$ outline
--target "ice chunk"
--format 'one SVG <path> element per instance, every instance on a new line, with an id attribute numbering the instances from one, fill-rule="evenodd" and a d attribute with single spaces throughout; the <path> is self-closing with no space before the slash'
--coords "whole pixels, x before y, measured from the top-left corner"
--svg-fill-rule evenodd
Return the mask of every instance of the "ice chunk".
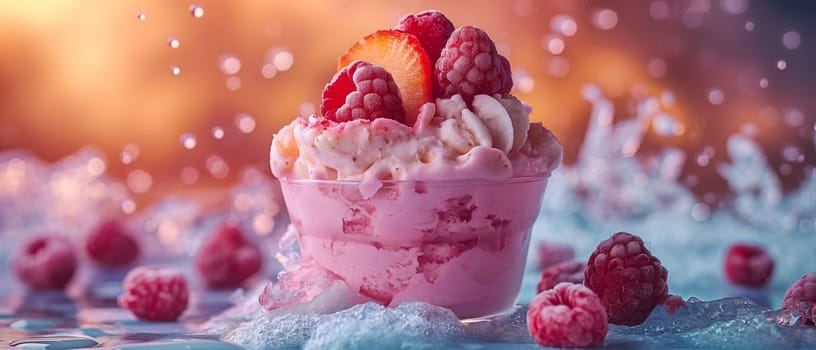
<path id="1" fill-rule="evenodd" d="M 309 339 L 322 316 L 315 314 L 307 314 L 264 312 L 257 318 L 251 321 L 243 323 L 234 329 L 227 332 L 221 339 L 244 347 L 248 349 L 268 349 L 300 347 Z"/>
<path id="2" fill-rule="evenodd" d="M 475 322 L 465 322 L 465 332 L 468 338 L 479 341 L 486 342 L 521 343 L 528 343 L 533 342 L 528 330 L 526 318 L 528 308 L 525 306 L 519 306 L 514 309 L 512 313 L 505 315 L 495 316 L 488 319 Z"/>
<path id="3" fill-rule="evenodd" d="M 445 340 L 454 340 L 464 334 L 462 325 L 452 311 L 424 303 L 404 303 L 394 308 L 385 307 L 374 303 L 366 303 L 334 314 L 316 327 L 313 336 L 304 344 L 304 349 L 423 349 L 440 347 Z"/>

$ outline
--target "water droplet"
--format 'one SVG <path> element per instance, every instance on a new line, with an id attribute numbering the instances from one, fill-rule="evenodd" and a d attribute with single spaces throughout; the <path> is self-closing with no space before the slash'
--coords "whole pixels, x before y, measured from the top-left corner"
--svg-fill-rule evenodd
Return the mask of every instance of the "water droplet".
<path id="1" fill-rule="evenodd" d="M 267 55 L 267 60 L 273 64 L 277 71 L 288 71 L 292 66 L 294 62 L 294 58 L 292 54 L 288 49 L 284 48 L 276 48 L 269 51 Z"/>
<path id="2" fill-rule="evenodd" d="M 259 214 L 253 217 L 253 227 L 258 234 L 262 235 L 266 235 L 272 232 L 274 228 L 275 224 L 273 218 L 268 215 L 264 214 Z"/>
<path id="3" fill-rule="evenodd" d="M 564 57 L 560 56 L 556 56 L 551 58 L 548 63 L 548 72 L 551 76 L 555 77 L 560 78 L 566 77 L 569 73 L 570 67 L 569 61 Z"/>
<path id="4" fill-rule="evenodd" d="M 781 60 L 778 60 L 776 65 L 779 70 L 785 70 L 787 66 L 787 64 L 785 60 L 779 59 Z"/>
<path id="5" fill-rule="evenodd" d="M 277 73 L 277 68 L 273 65 L 275 64 L 267 63 L 262 66 L 261 72 L 263 77 L 267 79 L 271 79 L 275 77 Z"/>
<path id="6" fill-rule="evenodd" d="M 225 133 L 223 128 L 219 126 L 217 126 L 212 128 L 212 134 L 215 139 L 219 139 L 219 140 L 223 138 Z"/>
<path id="7" fill-rule="evenodd" d="M 652 18 L 659 20 L 667 18 L 669 14 L 669 5 L 665 1 L 660 0 L 652 2 L 649 8 L 649 12 Z"/>
<path id="8" fill-rule="evenodd" d="M 792 166 L 788 163 L 784 163 L 780 165 L 779 170 L 782 175 L 789 175 L 792 171 Z"/>
<path id="9" fill-rule="evenodd" d="M 181 72 L 181 68 L 178 66 L 173 65 L 173 66 L 170 67 L 171 74 L 175 76 L 178 76 Z"/>
<path id="10" fill-rule="evenodd" d="M 145 193 L 149 191 L 152 186 L 153 182 L 151 175 L 147 172 L 138 168 L 137 170 L 132 171 L 128 174 L 126 182 L 131 191 L 135 193 Z"/>
<path id="11" fill-rule="evenodd" d="M 101 175 L 105 172 L 106 168 L 106 162 L 98 157 L 93 157 L 88 160 L 87 166 L 87 170 L 89 174 L 93 176 L 97 176 Z"/>
<path id="12" fill-rule="evenodd" d="M 146 20 L 146 16 L 145 13 L 141 12 L 140 11 L 137 15 L 137 19 L 140 21 L 142 21 Z"/>
<path id="13" fill-rule="evenodd" d="M 758 133 L 758 129 L 756 125 L 752 123 L 745 123 L 741 128 L 741 132 L 746 135 L 749 136 L 754 136 Z"/>
<path id="14" fill-rule="evenodd" d="M 707 94 L 707 101 L 713 105 L 719 105 L 723 103 L 724 99 L 724 94 L 721 89 L 713 88 L 715 89 L 710 89 Z"/>
<path id="15" fill-rule="evenodd" d="M 139 147 L 133 144 L 128 144 L 124 146 L 123 150 L 120 154 L 120 161 L 126 165 L 131 163 L 136 160 L 139 156 L 139 151 L 140 153 Z"/>
<path id="16" fill-rule="evenodd" d="M 204 15 L 204 9 L 201 5 L 197 4 L 194 4 L 189 7 L 189 11 L 193 17 L 198 18 L 202 18 Z"/>
<path id="17" fill-rule="evenodd" d="M 543 37 L 542 41 L 542 45 L 550 54 L 557 55 L 563 53 L 565 47 L 565 43 L 563 39 L 553 34 Z"/>
<path id="18" fill-rule="evenodd" d="M 650 61 L 648 65 L 647 69 L 650 75 L 655 78 L 659 78 L 663 77 L 666 73 L 667 69 L 667 65 L 665 61 L 661 59 L 655 58 Z"/>
<path id="19" fill-rule="evenodd" d="M 526 70 L 522 69 L 517 69 L 513 71 L 512 78 L 514 82 L 514 86 L 519 92 L 524 93 L 530 93 L 533 89 L 535 85 L 535 80 Z"/>
<path id="20" fill-rule="evenodd" d="M 173 37 L 172 37 L 168 39 L 168 46 L 171 48 L 175 49 L 180 47 L 180 42 L 177 38 Z"/>
<path id="21" fill-rule="evenodd" d="M 710 210 L 709 206 L 704 203 L 696 203 L 691 210 L 691 215 L 693 219 L 699 222 L 704 221 L 708 219 L 710 215 Z"/>
<path id="22" fill-rule="evenodd" d="M 755 23 L 752 21 L 747 21 L 744 26 L 745 30 L 750 32 L 754 30 L 755 28 Z"/>
<path id="23" fill-rule="evenodd" d="M 764 78 L 762 78 L 759 83 L 760 87 L 763 88 L 767 88 L 769 86 L 769 82 L 768 79 Z"/>
<path id="24" fill-rule="evenodd" d="M 7 345 L 28 349 L 66 349 L 89 348 L 97 346 L 99 343 L 91 338 L 74 336 L 35 336 L 22 339 L 13 340 Z"/>
<path id="25" fill-rule="evenodd" d="M 226 87 L 229 91 L 235 91 L 241 88 L 241 79 L 236 76 L 231 76 L 227 78 L 225 83 Z"/>
<path id="26" fill-rule="evenodd" d="M 250 115 L 245 113 L 241 113 L 236 116 L 235 121 L 236 126 L 242 133 L 247 134 L 252 133 L 256 126 L 256 122 L 254 118 Z"/>
<path id="27" fill-rule="evenodd" d="M 184 133 L 180 138 L 182 146 L 186 149 L 190 150 L 194 149 L 197 145 L 197 140 L 195 136 L 189 133 Z"/>
<path id="28" fill-rule="evenodd" d="M 783 35 L 782 40 L 783 44 L 787 49 L 791 50 L 795 50 L 800 46 L 801 42 L 801 37 L 799 33 L 795 31 L 788 31 Z"/>
<path id="29" fill-rule="evenodd" d="M 214 178 L 218 179 L 222 179 L 227 177 L 229 173 L 229 168 L 226 162 L 221 157 L 216 155 L 212 155 L 207 158 L 205 164 L 207 169 Z"/>
<path id="30" fill-rule="evenodd" d="M 240 59 L 236 56 L 232 54 L 221 55 L 218 59 L 218 65 L 222 72 L 227 75 L 235 75 L 240 71 L 241 67 L 241 63 Z"/>
<path id="31" fill-rule="evenodd" d="M 135 212 L 136 206 L 135 202 L 129 199 L 122 201 L 122 202 L 120 206 L 122 213 L 127 214 L 132 214 Z"/>
<path id="32" fill-rule="evenodd" d="M 603 30 L 611 30 L 617 25 L 618 21 L 618 17 L 617 13 L 613 10 L 609 9 L 602 9 L 604 10 L 597 11 L 593 17 L 593 25 L 597 28 Z"/>
<path id="33" fill-rule="evenodd" d="M 682 135 L 685 131 L 685 127 L 678 120 L 671 116 L 666 114 L 661 113 L 654 117 L 652 124 L 654 131 L 658 134 L 662 136 L 677 136 Z"/>
<path id="34" fill-rule="evenodd" d="M 747 9 L 749 4 L 748 0 L 720 0 L 720 6 L 723 11 L 729 14 L 735 15 L 739 15 L 744 13 Z"/>
<path id="35" fill-rule="evenodd" d="M 576 34 L 577 30 L 577 24 L 571 16 L 561 14 L 553 17 L 550 22 L 550 29 L 565 36 L 572 36 Z"/>
<path id="36" fill-rule="evenodd" d="M 804 122 L 805 117 L 803 113 L 799 110 L 794 108 L 795 109 L 790 109 L 785 112 L 784 119 L 785 123 L 791 127 L 797 128 L 801 126 Z"/>
<path id="37" fill-rule="evenodd" d="M 303 117 L 308 117 L 314 115 L 316 111 L 316 108 L 314 104 L 310 102 L 306 101 L 302 103 L 301 104 L 299 108 L 299 115 Z"/>
<path id="38" fill-rule="evenodd" d="M 171 246 L 176 243 L 179 235 L 179 228 L 178 224 L 174 221 L 170 219 L 164 219 L 158 224 L 157 231 L 158 240 L 163 244 L 167 246 Z"/>
<path id="39" fill-rule="evenodd" d="M 182 182 L 189 185 L 193 184 L 197 182 L 199 178 L 199 173 L 197 169 L 193 167 L 188 166 L 181 169 L 180 174 L 180 178 Z"/>
<path id="40" fill-rule="evenodd" d="M 804 156 L 799 148 L 793 145 L 787 145 L 783 150 L 782 154 L 784 159 L 790 162 L 799 162 L 800 160 L 804 160 Z"/>

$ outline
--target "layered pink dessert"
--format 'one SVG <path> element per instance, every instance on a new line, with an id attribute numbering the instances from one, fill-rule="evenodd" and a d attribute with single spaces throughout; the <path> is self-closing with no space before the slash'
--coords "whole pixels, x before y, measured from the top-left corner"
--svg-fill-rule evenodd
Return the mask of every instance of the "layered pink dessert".
<path id="1" fill-rule="evenodd" d="M 360 40 L 340 60 L 339 71 L 324 90 L 320 115 L 296 119 L 276 133 L 271 148 L 271 169 L 281 182 L 288 210 L 299 241 L 302 258 L 332 278 L 343 282 L 354 292 L 384 305 L 396 305 L 405 301 L 421 301 L 449 308 L 463 319 L 501 313 L 514 305 L 520 286 L 529 243 L 530 230 L 538 214 L 547 179 L 561 161 L 561 147 L 551 132 L 538 123 L 529 123 L 530 108 L 511 95 L 510 63 L 498 53 L 486 33 L 470 25 L 454 30 L 450 21 L 437 11 L 428 11 L 402 18 L 395 30 L 379 31 Z"/>

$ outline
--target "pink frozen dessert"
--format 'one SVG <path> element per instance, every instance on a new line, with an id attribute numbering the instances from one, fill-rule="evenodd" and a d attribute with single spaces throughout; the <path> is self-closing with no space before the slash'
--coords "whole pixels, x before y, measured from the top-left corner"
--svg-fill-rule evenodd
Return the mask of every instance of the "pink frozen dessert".
<path id="1" fill-rule="evenodd" d="M 529 123 L 530 108 L 510 94 L 512 84 L 509 61 L 499 54 L 486 32 L 468 25 L 455 30 L 447 18 L 435 10 L 404 16 L 394 30 L 380 30 L 360 40 L 340 58 L 338 72 L 324 89 L 320 115 L 295 119 L 274 135 L 270 154 L 272 171 L 280 180 L 292 223 L 296 230 L 303 260 L 326 270 L 326 274 L 344 282 L 351 290 L 386 306 L 408 301 L 422 301 L 451 309 L 461 318 L 483 317 L 507 311 L 517 300 L 529 244 L 530 231 L 538 213 L 548 177 L 561 161 L 562 148 L 551 132 L 539 123 Z"/>

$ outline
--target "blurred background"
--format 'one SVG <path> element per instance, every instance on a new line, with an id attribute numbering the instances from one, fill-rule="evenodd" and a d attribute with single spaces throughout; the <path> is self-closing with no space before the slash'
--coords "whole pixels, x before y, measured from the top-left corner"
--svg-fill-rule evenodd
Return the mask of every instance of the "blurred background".
<path id="1" fill-rule="evenodd" d="M 816 3 L 803 1 L 692 0 L 611 1 L 589 0 L 532 0 L 448 2 L 415 1 L 165 1 L 64 1 L 0 1 L 0 150 L 23 149 L 46 161 L 56 161 L 87 146 L 99 149 L 104 159 L 94 167 L 125 183 L 140 202 L 150 202 L 167 193 L 230 185 L 249 167 L 268 173 L 268 150 L 273 133 L 294 117 L 311 115 L 319 105 L 321 90 L 335 72 L 336 59 L 362 35 L 393 26 L 403 14 L 431 8 L 442 10 L 457 26 L 474 24 L 485 29 L 512 63 L 515 84 L 513 93 L 534 107 L 533 117 L 552 129 L 565 146 L 565 163 L 575 162 L 590 114 L 590 105 L 580 95 L 585 84 L 596 84 L 616 105 L 616 119 L 634 115 L 635 99 L 650 94 L 670 94 L 674 103 L 666 107 L 679 122 L 669 133 L 650 131 L 639 153 L 647 153 L 669 147 L 683 149 L 687 156 L 681 177 L 694 193 L 709 202 L 717 202 L 729 196 L 715 165 L 728 159 L 724 148 L 729 134 L 745 133 L 759 142 L 786 190 L 794 190 L 814 168 L 814 58 L 816 27 L 811 19 Z"/>

